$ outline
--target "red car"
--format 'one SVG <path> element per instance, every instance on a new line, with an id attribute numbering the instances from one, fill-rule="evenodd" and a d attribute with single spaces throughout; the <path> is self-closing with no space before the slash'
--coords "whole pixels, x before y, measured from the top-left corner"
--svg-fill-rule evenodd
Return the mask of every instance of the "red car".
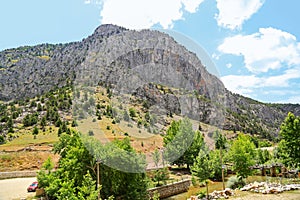
<path id="1" fill-rule="evenodd" d="M 38 187 L 38 182 L 33 182 L 27 189 L 28 192 L 35 192 Z"/>

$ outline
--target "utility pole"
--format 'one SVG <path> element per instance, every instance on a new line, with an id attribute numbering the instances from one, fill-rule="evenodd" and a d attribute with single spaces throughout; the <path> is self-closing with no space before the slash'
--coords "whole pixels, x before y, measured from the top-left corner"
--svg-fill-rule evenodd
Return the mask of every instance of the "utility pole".
<path id="1" fill-rule="evenodd" d="M 100 176 L 99 169 L 100 167 L 99 166 L 101 162 L 101 159 L 97 158 L 96 160 L 97 168 L 97 191 L 100 187 Z M 98 195 L 98 200 L 100 200 L 100 189 Z"/>

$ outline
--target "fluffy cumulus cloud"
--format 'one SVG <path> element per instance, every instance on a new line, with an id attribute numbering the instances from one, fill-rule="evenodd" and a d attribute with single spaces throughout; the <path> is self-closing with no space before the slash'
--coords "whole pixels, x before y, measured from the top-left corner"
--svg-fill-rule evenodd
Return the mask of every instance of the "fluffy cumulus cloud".
<path id="1" fill-rule="evenodd" d="M 300 74 L 300 44 L 295 36 L 287 32 L 273 28 L 260 28 L 258 32 L 250 35 L 243 35 L 241 34 L 225 38 L 221 45 L 218 46 L 218 50 L 221 54 L 219 56 L 224 56 L 224 54 L 228 54 L 238 56 L 242 56 L 244 60 L 244 66 L 248 71 L 248 75 L 229 75 L 221 78 L 227 88 L 233 92 L 252 97 L 260 91 L 263 90 L 268 92 L 272 92 L 272 90 L 281 92 L 281 96 L 287 95 L 289 89 L 295 86 L 295 90 L 300 87 L 291 84 L 297 83 L 299 86 Z M 286 99 L 285 102 L 294 102 L 299 99 L 297 98 Z M 299 93 L 295 95 L 299 97 Z"/>
<path id="2" fill-rule="evenodd" d="M 238 35 L 226 38 L 222 44 L 218 47 L 218 51 L 225 54 L 230 54 L 244 57 L 245 66 L 250 72 L 257 73 L 267 72 L 271 70 L 281 69 L 281 68 L 294 66 L 300 64 L 300 43 L 298 43 L 296 37 L 291 34 L 277 29 L 271 28 L 260 28 L 259 32 L 249 35 Z"/>
<path id="3" fill-rule="evenodd" d="M 160 24 L 164 28 L 172 28 L 174 21 L 178 20 L 183 19 L 183 12 L 185 11 L 191 13 L 196 12 L 198 7 L 204 0 L 144 0 L 104 0 L 100 2 L 102 2 L 101 18 L 102 18 L 101 23 L 106 24 L 110 23 L 134 29 L 138 29 L 149 28 L 156 24 Z"/>
<path id="4" fill-rule="evenodd" d="M 216 0 L 217 2 L 217 7 L 219 11 L 219 12 L 215 17 L 217 21 L 219 26 L 234 30 L 232 29 L 240 28 L 244 22 L 245 21 L 251 18 L 251 16 L 259 10 L 264 3 L 264 0 Z"/>
<path id="5" fill-rule="evenodd" d="M 254 75 L 233 75 L 223 76 L 221 79 L 226 87 L 231 91 L 235 93 L 238 93 L 247 96 L 253 96 L 253 95 L 257 89 L 261 88 L 265 88 L 266 91 L 270 92 L 272 92 L 266 88 L 282 88 L 280 89 L 286 88 L 290 87 L 290 81 L 294 79 L 299 79 L 300 77 L 300 69 L 295 68 L 293 69 L 289 69 L 285 70 L 282 74 L 274 76 L 259 76 L 252 74 Z M 282 95 L 287 94 L 285 93 L 289 91 L 282 91 L 281 89 L 282 94 Z"/>

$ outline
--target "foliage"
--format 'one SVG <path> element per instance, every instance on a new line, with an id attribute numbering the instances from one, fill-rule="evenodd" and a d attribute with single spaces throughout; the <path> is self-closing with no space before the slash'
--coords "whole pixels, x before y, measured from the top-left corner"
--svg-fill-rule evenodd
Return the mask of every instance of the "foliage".
<path id="1" fill-rule="evenodd" d="M 91 130 L 89 130 L 88 133 L 89 136 L 93 136 L 94 134 L 95 133 Z"/>
<path id="2" fill-rule="evenodd" d="M 146 166 L 145 156 L 141 154 L 136 153 L 132 146 L 130 144 L 130 139 L 127 137 L 122 140 L 115 140 L 111 143 L 104 145 L 92 137 L 83 137 L 83 141 L 95 158 L 100 158 L 103 164 L 100 165 L 100 175 L 101 179 L 100 182 L 102 186 L 101 193 L 102 198 L 108 198 L 113 195 L 114 197 L 122 199 L 133 199 L 142 200 L 146 198 L 147 192 L 147 188 L 148 182 L 147 182 L 145 170 Z"/>
<path id="3" fill-rule="evenodd" d="M 32 135 L 33 134 L 34 135 L 38 135 L 39 131 L 39 129 L 35 126 L 33 129 Z"/>
<path id="4" fill-rule="evenodd" d="M 38 119 L 37 120 L 37 115 L 35 114 L 30 114 L 26 115 L 23 119 L 23 125 L 26 127 L 31 126 L 37 123 Z"/>
<path id="5" fill-rule="evenodd" d="M 197 177 L 200 182 L 202 182 L 208 180 L 211 175 L 212 169 L 210 165 L 208 152 L 206 152 L 201 149 L 199 152 L 198 156 L 197 156 L 193 165 L 191 168 L 192 174 Z"/>
<path id="6" fill-rule="evenodd" d="M 287 117 L 285 119 L 280 128 L 280 132 L 281 140 L 279 146 L 280 157 L 282 158 L 284 164 L 288 166 L 291 166 L 300 167 L 300 118 L 298 115 L 297 117 L 293 114 L 292 113 L 288 113 Z"/>
<path id="7" fill-rule="evenodd" d="M 222 166 L 220 158 L 220 150 L 213 150 L 215 151 L 210 151 L 209 156 L 209 161 L 211 169 L 211 173 L 209 178 L 218 180 L 222 180 Z"/>
<path id="8" fill-rule="evenodd" d="M 207 199 L 208 197 L 208 181 L 209 177 L 211 177 L 213 169 L 210 163 L 208 152 L 201 149 L 199 152 L 198 156 L 196 158 L 194 163 L 192 167 L 191 166 L 192 175 L 197 177 L 200 183 L 201 182 L 205 182 L 207 190 Z"/>
<path id="9" fill-rule="evenodd" d="M 214 134 L 215 144 L 215 148 L 218 149 L 226 149 L 227 140 L 225 136 L 218 131 L 215 131 Z"/>
<path id="10" fill-rule="evenodd" d="M 156 150 L 152 153 L 152 157 L 155 164 L 156 168 L 158 168 L 158 166 L 160 159 L 160 154 L 158 150 L 159 149 L 154 149 Z"/>
<path id="11" fill-rule="evenodd" d="M 133 108 L 129 108 L 129 114 L 131 118 L 133 118 L 137 116 L 136 114 L 136 110 Z"/>
<path id="12" fill-rule="evenodd" d="M 164 181 L 168 179 L 169 177 L 169 172 L 167 168 L 166 167 L 161 169 L 156 169 L 154 173 L 153 179 L 151 179 L 155 182 L 157 182 L 157 185 L 155 186 L 160 186 L 160 184 L 161 186 L 160 181 Z"/>
<path id="13" fill-rule="evenodd" d="M 98 192 L 95 188 L 95 183 L 91 179 L 89 174 L 94 173 L 91 167 L 91 161 L 93 161 L 93 157 L 89 153 L 81 141 L 79 133 L 74 132 L 70 135 L 62 134 L 58 143 L 54 147 L 54 152 L 60 154 L 59 166 L 57 170 L 53 172 L 50 172 L 51 166 L 49 159 L 43 164 L 43 169 L 38 174 L 38 179 L 40 186 L 44 188 L 49 199 L 93 199 Z M 88 192 L 85 188 L 89 188 Z M 44 171 L 48 169 L 48 172 Z"/>
<path id="14" fill-rule="evenodd" d="M 166 150 L 164 157 L 167 161 L 174 163 L 172 164 L 182 165 L 186 164 L 188 168 L 192 165 L 200 150 L 205 148 L 203 135 L 198 131 L 193 131 L 191 122 L 187 117 L 182 120 L 178 121 L 173 121 L 168 129 L 166 134 L 163 139 Z"/>
<path id="15" fill-rule="evenodd" d="M 240 188 L 246 185 L 246 184 L 245 180 L 242 177 L 232 176 L 228 179 L 227 183 L 227 187 L 233 189 Z"/>
<path id="16" fill-rule="evenodd" d="M 256 158 L 258 164 L 264 164 L 268 162 L 268 161 L 272 159 L 272 157 L 268 150 L 257 149 Z"/>
<path id="17" fill-rule="evenodd" d="M 155 191 L 151 199 L 152 200 L 160 200 L 160 194 L 156 191 Z"/>
<path id="18" fill-rule="evenodd" d="M 5 139 L 4 136 L 0 135 L 0 144 L 1 144 L 5 143 Z"/>
<path id="19" fill-rule="evenodd" d="M 249 170 L 249 167 L 255 164 L 255 159 L 254 161 L 255 155 L 255 147 L 253 143 L 251 141 L 249 136 L 242 134 L 240 134 L 236 140 L 233 143 L 230 149 L 229 153 L 230 159 L 233 164 L 233 170 L 236 171 L 237 175 L 242 177 L 245 178 L 250 175 L 251 175 L 251 170 Z"/>

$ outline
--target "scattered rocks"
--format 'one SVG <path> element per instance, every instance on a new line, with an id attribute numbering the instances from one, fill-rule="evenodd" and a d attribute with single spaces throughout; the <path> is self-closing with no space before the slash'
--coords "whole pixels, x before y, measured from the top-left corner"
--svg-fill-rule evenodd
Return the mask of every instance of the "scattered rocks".
<path id="1" fill-rule="evenodd" d="M 268 194 L 276 194 L 281 193 L 285 191 L 296 190 L 300 189 L 300 184 L 293 184 L 283 185 L 275 183 L 268 183 L 264 182 L 258 183 L 259 182 L 255 182 L 247 185 L 240 189 L 242 191 L 249 191 L 257 193 Z"/>
<path id="2" fill-rule="evenodd" d="M 232 189 L 228 188 L 224 189 L 226 190 L 219 191 L 215 191 L 209 194 L 209 199 L 227 199 L 231 196 L 234 196 L 234 191 Z M 206 198 L 201 198 L 197 196 L 192 196 L 187 200 L 204 200 L 207 198 L 205 197 Z"/>
<path id="3" fill-rule="evenodd" d="M 234 196 L 234 191 L 232 189 L 228 188 L 224 189 L 226 190 L 219 191 L 215 191 L 209 194 L 211 200 L 212 199 L 225 199 L 223 198 L 227 199 L 231 196 Z"/>

